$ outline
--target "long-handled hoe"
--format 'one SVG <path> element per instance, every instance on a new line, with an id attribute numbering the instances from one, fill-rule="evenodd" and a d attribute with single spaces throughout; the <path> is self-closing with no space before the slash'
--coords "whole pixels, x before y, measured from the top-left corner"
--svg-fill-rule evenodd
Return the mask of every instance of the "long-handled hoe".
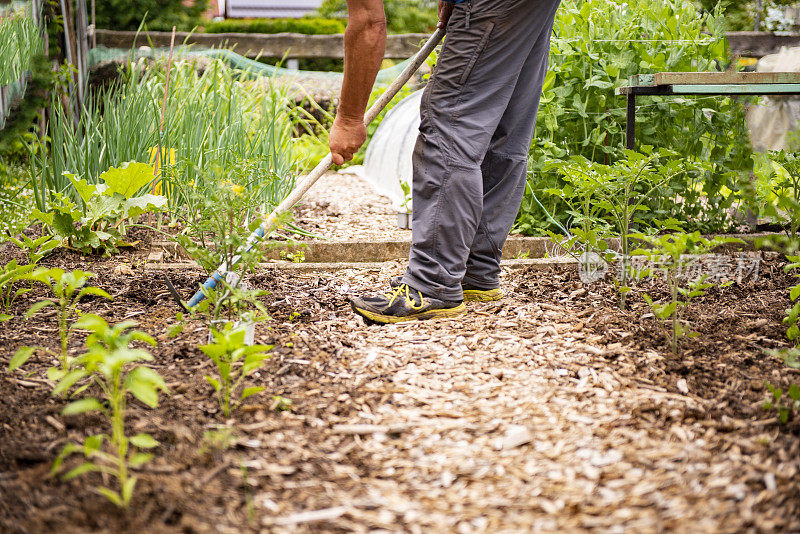
<path id="1" fill-rule="evenodd" d="M 184 303 L 174 286 L 166 278 L 166 282 L 173 297 L 185 309 L 192 308 L 202 301 L 206 296 L 203 290 L 208 289 L 213 289 L 240 260 L 242 252 L 246 252 L 250 250 L 279 226 L 281 216 L 291 210 L 302 198 L 305 194 L 333 164 L 332 155 L 328 154 L 308 175 L 303 178 L 289 194 L 263 221 L 259 227 L 250 236 L 237 255 L 233 257 L 231 266 L 224 263 L 210 276 L 200 289 L 188 302 Z M 443 29 L 438 29 L 428 40 L 399 76 L 365 114 L 365 124 L 369 125 L 410 79 L 442 40 L 445 33 Z"/>

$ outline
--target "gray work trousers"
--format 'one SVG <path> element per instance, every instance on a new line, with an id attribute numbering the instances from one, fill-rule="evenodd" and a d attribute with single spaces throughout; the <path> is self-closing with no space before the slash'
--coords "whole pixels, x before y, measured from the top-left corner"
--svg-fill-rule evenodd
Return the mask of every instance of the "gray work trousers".
<path id="1" fill-rule="evenodd" d="M 499 286 L 500 262 L 502 249 L 520 207 L 526 182 L 527 162 L 548 61 L 553 22 L 560 0 L 469 0 L 455 6 L 437 64 L 422 99 L 420 132 L 413 156 L 413 231 L 409 267 L 402 281 L 427 296 L 449 301 L 462 301 L 461 281 L 479 289 L 493 289 Z"/>

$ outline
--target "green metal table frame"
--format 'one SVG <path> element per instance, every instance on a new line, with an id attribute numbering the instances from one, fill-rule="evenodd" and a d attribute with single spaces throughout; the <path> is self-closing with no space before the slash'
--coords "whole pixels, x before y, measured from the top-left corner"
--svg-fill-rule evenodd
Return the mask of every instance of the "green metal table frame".
<path id="1" fill-rule="evenodd" d="M 680 79 L 682 74 L 688 81 L 706 80 L 720 78 L 726 73 L 663 73 L 659 75 L 643 75 L 631 77 L 631 86 L 619 88 L 616 93 L 627 96 L 626 141 L 626 147 L 631 150 L 636 150 L 636 100 L 638 96 L 751 96 L 800 95 L 800 83 L 787 83 L 783 80 L 795 79 L 798 73 L 767 73 L 772 77 L 759 77 L 777 81 L 775 74 L 787 74 L 779 79 L 779 83 L 659 83 L 659 77 Z M 748 80 L 756 80 L 759 73 L 738 73 L 737 81 Z M 746 74 L 751 74 L 757 76 L 742 78 Z"/>

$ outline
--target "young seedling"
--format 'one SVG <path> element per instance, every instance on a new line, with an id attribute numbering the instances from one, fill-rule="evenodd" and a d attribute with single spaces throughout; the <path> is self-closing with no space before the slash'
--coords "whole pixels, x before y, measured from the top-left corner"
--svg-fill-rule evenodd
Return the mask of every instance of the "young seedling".
<path id="1" fill-rule="evenodd" d="M 3 311 L 0 315 L 0 323 L 4 322 L 13 318 L 10 312 L 12 306 L 18 297 L 30 291 L 30 288 L 15 288 L 15 282 L 25 279 L 30 272 L 33 271 L 33 265 L 18 265 L 17 260 L 12 260 L 0 269 L 0 301 Z"/>
<path id="2" fill-rule="evenodd" d="M 687 280 L 683 274 L 686 266 L 700 255 L 707 253 L 722 245 L 732 243 L 743 243 L 738 239 L 718 236 L 712 239 L 703 238 L 698 231 L 693 233 L 680 233 L 652 236 L 641 234 L 633 234 L 632 237 L 639 239 L 650 245 L 652 248 L 634 250 L 633 255 L 644 256 L 656 264 L 663 273 L 670 293 L 669 299 L 664 303 L 657 302 L 645 293 L 643 297 L 651 307 L 654 314 L 659 323 L 668 323 L 667 339 L 673 353 L 678 354 L 679 340 L 684 337 L 695 337 L 699 335 L 688 328 L 687 321 L 683 319 L 684 313 L 694 298 L 704 295 L 706 290 L 715 285 L 706 282 L 707 276 L 701 276 L 693 280 Z M 641 275 L 652 274 L 649 269 L 642 269 Z"/>
<path id="3" fill-rule="evenodd" d="M 407 212 L 411 214 L 412 199 L 413 199 L 411 186 L 405 181 L 401 181 L 400 186 L 404 196 L 403 201 L 400 207 Z"/>
<path id="4" fill-rule="evenodd" d="M 54 299 L 44 299 L 32 305 L 25 315 L 26 320 L 46 307 L 56 307 L 60 341 L 60 351 L 57 355 L 60 362 L 60 368 L 54 367 L 48 370 L 48 377 L 52 380 L 59 380 L 69 371 L 71 360 L 68 354 L 68 347 L 70 335 L 76 327 L 74 321 L 80 314 L 76 306 L 84 297 L 95 296 L 112 299 L 110 295 L 97 287 L 87 286 L 89 280 L 95 274 L 79 270 L 68 272 L 58 268 L 47 269 L 39 268 L 29 275 L 29 279 L 42 283 L 50 287 L 55 297 Z M 33 347 L 21 347 L 10 362 L 9 369 L 12 370 L 24 364 L 37 349 Z"/>
<path id="5" fill-rule="evenodd" d="M 779 420 L 784 424 L 788 422 L 790 416 L 800 412 L 800 386 L 795 384 L 791 385 L 785 393 L 782 388 L 777 388 L 767 383 L 767 386 L 772 398 L 764 403 L 763 408 L 767 410 L 775 409 L 778 413 Z"/>
<path id="6" fill-rule="evenodd" d="M 119 507 L 125 508 L 130 504 L 137 478 L 129 473 L 152 459 L 152 454 L 139 451 L 158 447 L 158 442 L 149 435 L 141 433 L 128 438 L 125 427 L 125 414 L 129 394 L 153 409 L 158 405 L 158 390 L 168 391 L 164 380 L 153 370 L 138 363 L 145 361 L 153 361 L 153 357 L 144 349 L 131 348 L 130 344 L 135 341 L 156 345 L 155 340 L 144 332 L 132 330 L 136 323 L 129 321 L 111 327 L 99 316 L 87 313 L 75 323 L 75 327 L 92 332 L 86 340 L 87 352 L 73 361 L 72 370 L 61 378 L 54 390 L 55 395 L 67 393 L 77 386 L 74 395 L 96 385 L 102 392 L 102 398 L 88 397 L 73 401 L 62 410 L 62 415 L 73 415 L 90 412 L 100 412 L 111 427 L 111 434 L 99 434 L 87 437 L 82 444 L 72 443 L 66 445 L 53 464 L 52 471 L 54 475 L 60 472 L 64 459 L 74 453 L 83 453 L 85 461 L 62 476 L 65 481 L 90 472 L 99 472 L 117 479 L 118 489 L 98 485 L 95 490 Z"/>
<path id="7" fill-rule="evenodd" d="M 233 328 L 232 323 L 227 323 L 222 329 L 211 331 L 215 342 L 199 347 L 216 365 L 217 377 L 205 376 L 206 380 L 212 385 L 217 392 L 220 406 L 225 416 L 229 417 L 232 409 L 236 407 L 248 397 L 263 391 L 263 387 L 254 386 L 242 387 L 245 378 L 263 366 L 264 362 L 270 357 L 267 353 L 273 346 L 256 345 L 250 346 L 245 345 L 245 328 Z"/>
<path id="8" fill-rule="evenodd" d="M 8 240 L 24 251 L 28 260 L 27 265 L 34 266 L 51 251 L 59 246 L 59 241 L 50 235 L 44 235 L 34 240 L 21 233 L 21 238 L 9 237 Z"/>
<path id="9" fill-rule="evenodd" d="M 787 337 L 795 344 L 796 348 L 800 349 L 800 283 L 790 289 L 790 298 L 794 303 L 792 307 L 787 310 L 787 315 L 784 319 L 784 323 L 787 327 Z M 800 256 L 790 256 L 786 258 L 791 262 L 783 269 L 787 272 L 799 271 L 794 275 L 800 278 Z"/>

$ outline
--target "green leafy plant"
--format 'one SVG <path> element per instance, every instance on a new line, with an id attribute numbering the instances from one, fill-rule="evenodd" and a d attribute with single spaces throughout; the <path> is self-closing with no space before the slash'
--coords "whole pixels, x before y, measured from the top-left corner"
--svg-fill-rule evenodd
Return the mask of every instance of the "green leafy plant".
<path id="1" fill-rule="evenodd" d="M 37 209 L 33 211 L 33 217 L 48 226 L 60 240 L 66 240 L 69 246 L 86 253 L 102 249 L 108 253 L 116 251 L 118 246 L 126 244 L 123 239 L 126 232 L 126 224 L 131 221 L 136 221 L 139 216 L 146 213 L 161 211 L 167 204 L 166 197 L 150 194 L 137 194 L 140 190 L 152 182 L 155 172 L 153 166 L 143 163 L 129 162 L 118 168 L 112 168 L 100 175 L 98 184 L 91 184 L 73 174 L 65 174 L 78 194 L 80 202 L 76 204 L 72 199 L 60 192 L 53 195 L 55 202 L 50 204 L 51 211 L 46 213 Z"/>
<path id="2" fill-rule="evenodd" d="M 305 252 L 302 250 L 298 250 L 293 252 L 280 251 L 280 258 L 285 261 L 289 261 L 293 263 L 301 263 L 305 262 Z"/>
<path id="3" fill-rule="evenodd" d="M 642 153 L 626 150 L 621 153 L 625 156 L 613 165 L 606 165 L 590 161 L 582 156 L 574 156 L 568 160 L 552 160 L 546 170 L 556 169 L 566 182 L 563 187 L 547 189 L 546 194 L 556 196 L 571 207 L 570 213 L 578 226 L 572 230 L 573 236 L 565 238 L 552 232 L 548 232 L 566 251 L 597 252 L 608 263 L 615 260 L 619 262 L 617 285 L 620 296 L 620 308 L 626 308 L 626 296 L 630 289 L 628 282 L 629 271 L 628 260 L 630 253 L 630 235 L 634 228 L 648 228 L 654 222 L 644 216 L 651 209 L 646 203 L 651 196 L 674 178 L 684 173 L 685 169 L 675 153 L 665 150 L 653 152 L 652 147 L 642 147 Z M 619 238 L 619 255 L 609 249 L 609 241 L 613 238 Z"/>
<path id="4" fill-rule="evenodd" d="M 34 266 L 51 251 L 59 246 L 58 240 L 54 239 L 52 235 L 44 235 L 36 239 L 32 239 L 22 233 L 19 238 L 11 236 L 7 239 L 26 253 L 27 265 Z"/>
<path id="5" fill-rule="evenodd" d="M 247 346 L 244 342 L 245 334 L 245 328 L 233 328 L 232 323 L 228 323 L 221 329 L 211 331 L 215 342 L 199 347 L 216 365 L 217 377 L 206 376 L 205 379 L 213 386 L 217 393 L 220 406 L 225 416 L 230 416 L 231 410 L 236 407 L 247 398 L 264 390 L 261 386 L 243 387 L 246 378 L 260 368 L 269 357 L 267 353 L 273 347 L 262 345 Z"/>
<path id="6" fill-rule="evenodd" d="M 133 161 L 159 163 L 157 172 L 149 171 L 155 186 L 154 193 L 166 196 L 169 215 L 174 220 L 192 219 L 197 213 L 196 199 L 202 199 L 207 189 L 217 187 L 217 175 L 208 171 L 213 168 L 227 169 L 248 162 L 251 171 L 243 185 L 265 207 L 277 206 L 294 185 L 291 112 L 288 105 L 287 89 L 281 89 L 264 77 L 259 78 L 226 65 L 224 51 L 218 51 L 221 58 L 211 60 L 200 68 L 196 60 L 176 59 L 168 69 L 165 54 L 158 54 L 149 69 L 132 62 L 124 66 L 120 79 L 108 90 L 89 90 L 77 129 L 71 113 L 57 100 L 53 101 L 43 145 L 31 159 L 30 179 L 38 210 L 49 214 L 52 193 L 65 192 L 79 207 L 84 202 L 65 174 L 73 174 L 93 185 L 104 171 Z M 160 120 L 168 70 L 170 74 L 163 125 Z"/>
<path id="7" fill-rule="evenodd" d="M 19 80 L 30 67 L 34 57 L 44 49 L 44 43 L 39 33 L 39 29 L 33 20 L 33 11 L 29 6 L 26 10 L 13 11 L 9 14 L 0 15 L 0 87 L 8 85 Z"/>
<path id="8" fill-rule="evenodd" d="M 264 34 L 287 33 L 296 33 L 308 35 L 336 34 L 344 33 L 345 23 L 342 19 L 319 18 L 311 18 L 307 17 L 295 19 L 230 19 L 215 21 L 205 25 L 204 33 L 257 33 Z"/>
<path id="9" fill-rule="evenodd" d="M 190 256 L 209 272 L 214 272 L 221 265 L 236 265 L 215 289 L 206 288 L 202 289 L 207 298 L 192 313 L 208 315 L 213 322 L 218 322 L 223 315 L 230 322 L 250 310 L 250 321 L 267 317 L 267 311 L 257 299 L 266 292 L 244 288 L 240 278 L 246 271 L 255 269 L 263 255 L 262 247 L 250 247 L 242 253 L 238 251 L 247 248 L 248 238 L 261 222 L 258 199 L 240 183 L 247 180 L 250 165 L 240 165 L 227 170 L 212 170 L 218 178 L 217 187 L 206 189 L 207 195 L 197 201 L 197 214 L 189 223 L 184 233 L 178 235 L 174 238 Z"/>
<path id="10" fill-rule="evenodd" d="M 663 274 L 669 290 L 669 298 L 664 302 L 657 302 L 645 292 L 643 297 L 651 307 L 656 320 L 661 324 L 665 323 L 669 325 L 667 329 L 667 339 L 673 353 L 678 354 L 679 348 L 679 340 L 685 337 L 697 337 L 697 333 L 691 331 L 683 315 L 693 299 L 705 294 L 706 290 L 716 284 L 706 283 L 707 274 L 691 280 L 684 271 L 687 265 L 696 260 L 699 255 L 705 254 L 725 244 L 742 243 L 740 239 L 718 236 L 712 239 L 702 237 L 698 231 L 693 233 L 677 233 L 654 236 L 634 233 L 633 237 L 642 241 L 652 248 L 639 248 L 631 254 L 642 256 L 650 260 Z M 640 275 L 653 275 L 653 269 L 646 268 L 641 270 Z M 729 285 L 728 281 L 718 285 Z"/>
<path id="11" fill-rule="evenodd" d="M 4 313 L 0 313 L 0 323 L 10 320 L 14 317 L 9 313 L 13 304 L 18 297 L 31 290 L 28 288 L 20 288 L 14 284 L 23 279 L 33 270 L 34 265 L 19 265 L 16 260 L 11 260 L 0 269 L 0 299 Z"/>
<path id="12" fill-rule="evenodd" d="M 412 191 L 410 185 L 405 181 L 400 181 L 400 186 L 404 196 L 403 201 L 401 205 L 401 209 L 405 210 L 406 212 L 411 213 L 412 199 Z"/>
<path id="13" fill-rule="evenodd" d="M 112 299 L 110 295 L 101 289 L 87 285 L 89 280 L 95 274 L 79 270 L 67 272 L 59 268 L 39 268 L 28 275 L 29 279 L 47 285 L 51 290 L 55 299 L 44 299 L 32 305 L 25 315 L 26 319 L 47 307 L 54 307 L 56 311 L 60 342 L 60 352 L 55 354 L 60 360 L 60 368 L 56 367 L 52 368 L 48 371 L 48 377 L 52 380 L 58 380 L 68 373 L 72 363 L 72 359 L 68 353 L 69 338 L 73 331 L 78 327 L 74 321 L 81 315 L 76 306 L 84 297 L 93 296 Z M 22 347 L 16 352 L 9 365 L 10 370 L 16 369 L 22 365 L 38 350 L 50 352 L 48 348 Z"/>
<path id="14" fill-rule="evenodd" d="M 139 363 L 154 360 L 147 350 L 129 347 L 135 341 L 156 346 L 155 340 L 143 332 L 131 329 L 137 324 L 131 321 L 123 322 L 111 327 L 98 315 L 86 314 L 77 322 L 75 327 L 91 331 L 86 343 L 87 352 L 74 360 L 72 370 L 60 379 L 54 390 L 54 394 L 63 394 L 78 386 L 75 394 L 85 391 L 92 386 L 97 386 L 102 392 L 102 398 L 88 397 L 73 401 L 62 410 L 62 415 L 73 415 L 90 412 L 100 412 L 111 426 L 111 434 L 98 434 L 87 437 L 82 444 L 71 443 L 66 445 L 53 464 L 52 471 L 54 475 L 60 471 L 64 459 L 74 453 L 83 453 L 86 460 L 63 475 L 64 480 L 68 480 L 89 472 L 99 472 L 117 479 L 118 489 L 98 485 L 95 490 L 119 507 L 125 508 L 130 504 L 137 478 L 130 474 L 130 470 L 140 467 L 152 459 L 152 454 L 139 451 L 153 449 L 160 444 L 149 435 L 142 432 L 128 438 L 124 424 L 129 394 L 151 408 L 157 407 L 159 391 L 168 391 L 165 382 L 157 372 Z M 88 383 L 79 384 L 88 379 Z"/>
<path id="15" fill-rule="evenodd" d="M 767 383 L 767 387 L 771 395 L 771 399 L 765 402 L 763 406 L 764 410 L 776 410 L 780 421 L 785 424 L 793 414 L 800 412 L 800 386 L 794 384 L 789 387 L 785 393 L 782 388 L 778 388 Z"/>
<path id="16" fill-rule="evenodd" d="M 570 215 L 559 197 L 546 197 L 545 190 L 562 187 L 562 179 L 556 172 L 544 170 L 550 160 L 581 156 L 591 161 L 607 164 L 619 160 L 625 144 L 626 107 L 624 98 L 615 96 L 615 88 L 628 85 L 630 76 L 646 73 L 716 71 L 729 62 L 724 22 L 720 12 L 699 14 L 690 0 L 565 0 L 557 12 L 550 57 L 530 159 L 528 186 L 515 230 L 527 234 L 543 234 L 546 229 L 558 231 L 551 218 L 565 227 Z M 734 226 L 728 210 L 737 202 L 736 183 L 739 175 L 749 175 L 752 165 L 743 104 L 726 97 L 702 98 L 679 98 L 639 97 L 637 101 L 637 146 L 670 147 L 691 165 L 691 172 L 677 176 L 668 187 L 659 189 L 646 204 L 657 219 L 676 218 L 689 230 L 718 231 Z"/>
<path id="17" fill-rule="evenodd" d="M 794 153 L 782 151 L 754 155 L 755 166 L 754 171 L 755 179 L 752 185 L 753 197 L 755 201 L 750 205 L 757 214 L 782 227 L 790 240 L 797 242 L 800 236 L 800 157 Z"/>

